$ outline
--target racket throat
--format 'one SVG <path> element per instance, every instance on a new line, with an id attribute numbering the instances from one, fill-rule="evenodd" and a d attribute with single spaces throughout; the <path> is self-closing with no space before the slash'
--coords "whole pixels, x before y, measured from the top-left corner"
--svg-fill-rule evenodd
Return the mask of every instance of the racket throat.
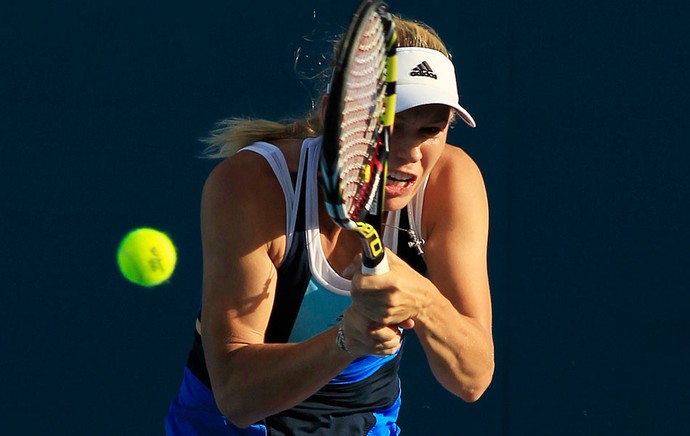
<path id="1" fill-rule="evenodd" d="M 373 225 L 365 222 L 358 222 L 356 231 L 361 240 L 363 252 L 363 268 L 370 269 L 375 269 L 380 264 L 385 255 L 385 248 L 379 232 Z"/>

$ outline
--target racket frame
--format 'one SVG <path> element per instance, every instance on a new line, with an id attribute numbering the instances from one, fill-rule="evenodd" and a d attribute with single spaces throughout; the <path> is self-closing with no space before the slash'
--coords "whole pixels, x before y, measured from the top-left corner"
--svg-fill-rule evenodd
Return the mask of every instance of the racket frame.
<path id="1" fill-rule="evenodd" d="M 387 162 L 390 132 L 395 117 L 395 86 L 397 78 L 397 59 L 395 55 L 397 44 L 397 38 L 392 17 L 385 3 L 377 0 L 365 0 L 359 5 L 345 34 L 341 41 L 330 86 L 328 100 L 325 110 L 323 140 L 320 163 L 323 190 L 327 211 L 336 224 L 345 229 L 353 231 L 361 238 L 363 253 L 362 272 L 369 275 L 382 274 L 389 270 L 381 235 L 387 173 Z M 338 168 L 341 128 L 341 121 L 343 114 L 346 85 L 345 81 L 349 74 L 352 60 L 366 23 L 372 14 L 378 14 L 384 26 L 386 46 L 386 70 L 383 88 L 384 98 L 384 110 L 377 121 L 372 140 L 377 143 L 370 157 L 371 165 L 364 168 L 359 177 L 368 179 L 368 197 L 355 217 L 351 217 L 349 211 L 345 210 L 342 194 L 341 179 Z"/>

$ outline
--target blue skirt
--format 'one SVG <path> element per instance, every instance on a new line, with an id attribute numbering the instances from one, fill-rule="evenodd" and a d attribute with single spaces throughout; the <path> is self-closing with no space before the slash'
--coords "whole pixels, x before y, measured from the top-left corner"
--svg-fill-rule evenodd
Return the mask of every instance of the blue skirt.
<path id="1" fill-rule="evenodd" d="M 266 423 L 257 423 L 247 428 L 238 428 L 222 415 L 216 404 L 212 391 L 195 376 L 189 369 L 185 367 L 183 380 L 177 397 L 172 401 L 165 421 L 166 435 L 170 436 L 219 435 L 247 436 L 262 435 L 298 435 L 303 434 L 340 436 L 340 434 L 382 436 L 398 435 L 400 430 L 396 423 L 401 403 L 399 384 L 397 398 L 391 405 L 366 411 L 360 409 L 352 414 L 332 413 L 322 413 L 307 423 L 301 423 L 295 428 L 267 428 Z M 271 417 L 265 421 L 271 426 Z M 348 429 L 346 433 L 342 433 L 344 428 Z"/>

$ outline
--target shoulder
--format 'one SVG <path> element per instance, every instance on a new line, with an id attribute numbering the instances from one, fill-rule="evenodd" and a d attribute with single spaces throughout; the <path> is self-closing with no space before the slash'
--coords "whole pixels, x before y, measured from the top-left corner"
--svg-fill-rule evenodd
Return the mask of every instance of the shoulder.
<path id="1" fill-rule="evenodd" d="M 486 190 L 482 174 L 476 162 L 461 148 L 447 144 L 442 155 L 430 176 L 425 194 L 424 215 L 429 219 L 428 223 L 433 226 L 439 223 L 450 226 L 465 224 L 471 222 L 484 224 L 488 219 L 488 206 Z"/>
<path id="2" fill-rule="evenodd" d="M 204 191 L 210 194 L 220 191 L 224 194 L 238 195 L 240 198 L 245 197 L 249 200 L 257 198 L 256 194 L 272 193 L 279 185 L 276 176 L 266 158 L 259 154 L 252 151 L 240 151 L 220 162 L 212 171 L 206 181 Z M 271 143 L 278 148 L 285 159 L 289 172 L 294 174 L 298 171 L 300 155 L 300 140 L 279 140 Z"/>
<path id="3" fill-rule="evenodd" d="M 281 245 L 275 243 L 285 236 L 285 208 L 276 205 L 286 205 L 281 186 L 272 169 L 264 157 L 256 153 L 244 151 L 227 158 L 218 164 L 210 173 L 204 185 L 202 194 L 201 213 L 202 235 L 204 244 L 211 246 L 218 244 L 241 246 L 264 245 L 275 262 L 280 261 L 283 250 Z"/>
<path id="4" fill-rule="evenodd" d="M 225 159 L 215 166 L 207 178 L 204 185 L 203 198 L 210 200 L 246 200 L 241 203 L 248 206 L 260 202 L 264 195 L 270 196 L 274 188 L 280 188 L 272 169 L 264 157 L 256 153 L 246 151 L 237 153 Z"/>
<path id="5" fill-rule="evenodd" d="M 438 163 L 435 173 L 436 176 L 442 179 L 450 177 L 461 177 L 467 181 L 474 180 L 482 178 L 480 169 L 472 157 L 461 148 L 450 144 L 446 144 L 442 155 Z"/>
<path id="6" fill-rule="evenodd" d="M 480 169 L 474 160 L 462 149 L 456 146 L 446 144 L 444 151 L 436 166 L 432 172 L 429 180 L 429 184 L 431 188 L 431 193 L 435 193 L 448 199 L 448 195 L 459 194 L 485 196 L 485 189 L 483 177 Z"/>

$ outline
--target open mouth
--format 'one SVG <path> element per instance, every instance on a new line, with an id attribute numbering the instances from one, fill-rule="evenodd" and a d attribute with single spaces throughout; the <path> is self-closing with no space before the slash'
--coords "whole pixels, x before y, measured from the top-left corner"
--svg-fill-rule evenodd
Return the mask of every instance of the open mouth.
<path id="1" fill-rule="evenodd" d="M 401 172 L 392 171 L 388 173 L 387 182 L 387 186 L 391 187 L 400 188 L 405 188 L 411 185 L 417 178 L 413 175 Z"/>

